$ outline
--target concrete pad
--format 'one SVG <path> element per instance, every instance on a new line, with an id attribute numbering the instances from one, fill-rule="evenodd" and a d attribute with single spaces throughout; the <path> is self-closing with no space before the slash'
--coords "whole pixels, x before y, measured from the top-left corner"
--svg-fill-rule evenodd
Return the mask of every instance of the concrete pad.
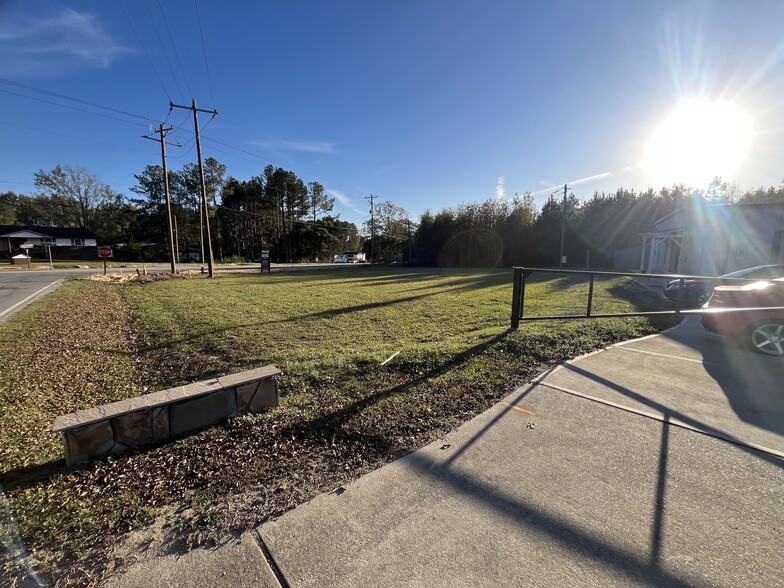
<path id="1" fill-rule="evenodd" d="M 101 585 L 105 588 L 168 588 L 172 587 L 189 588 L 279 588 L 279 584 L 271 570 L 259 546 L 251 533 L 246 533 L 239 538 L 212 550 L 194 550 L 182 555 L 169 555 L 144 561 L 131 566 L 126 572 L 114 576 Z"/>
<path id="2" fill-rule="evenodd" d="M 651 586 L 782 586 L 784 521 L 784 460 L 541 386 L 519 391 L 441 440 L 365 476 L 343 490 L 323 495 L 258 528 L 260 535 L 286 580 L 293 586 Z"/>
<path id="3" fill-rule="evenodd" d="M 546 385 L 579 393 L 662 417 L 667 414 L 671 421 L 685 424 L 703 431 L 784 453 L 784 397 L 782 381 L 784 366 L 778 359 L 739 349 L 723 338 L 694 327 L 694 321 L 662 335 L 629 342 L 568 362 L 540 381 Z"/>

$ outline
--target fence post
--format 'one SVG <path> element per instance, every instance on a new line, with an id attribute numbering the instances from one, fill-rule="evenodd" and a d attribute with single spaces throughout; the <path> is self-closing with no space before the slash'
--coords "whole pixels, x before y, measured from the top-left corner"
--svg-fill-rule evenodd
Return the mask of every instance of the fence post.
<path id="1" fill-rule="evenodd" d="M 519 326 L 523 297 L 523 268 L 515 267 L 513 270 L 513 292 L 512 301 L 511 324 L 511 329 L 516 330 Z"/>
<path id="2" fill-rule="evenodd" d="M 587 310 L 586 316 L 589 318 L 591 317 L 592 307 L 592 301 L 593 297 L 594 285 L 595 274 L 591 272 L 590 276 L 588 297 Z"/>

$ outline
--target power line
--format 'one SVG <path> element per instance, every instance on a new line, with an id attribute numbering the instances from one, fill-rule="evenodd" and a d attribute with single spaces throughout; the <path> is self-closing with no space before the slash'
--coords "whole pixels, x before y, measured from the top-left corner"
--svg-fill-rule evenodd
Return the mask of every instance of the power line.
<path id="1" fill-rule="evenodd" d="M 201 39 L 206 69 L 213 103 L 213 110 L 215 107 L 215 100 L 209 65 L 208 62 L 203 30 L 202 24 L 201 22 L 198 4 L 198 0 L 194 0 L 194 2 Z"/>
<path id="2" fill-rule="evenodd" d="M 123 0 L 118 0 L 130 24 L 132 29 L 150 64 L 153 71 L 169 101 L 171 101 L 171 98 L 160 76 L 157 71 L 151 58 L 134 24 L 132 19 L 125 6 Z"/>
<path id="3" fill-rule="evenodd" d="M 148 0 L 145 0 L 145 7 L 152 23 L 153 28 L 165 58 L 171 74 L 176 86 L 181 99 L 185 100 L 183 94 L 172 66 L 160 35 L 156 24 L 149 6 Z"/>
<path id="4" fill-rule="evenodd" d="M 7 94 L 16 96 L 55 106 L 89 114 L 138 126 L 146 127 L 149 125 L 123 119 L 109 115 L 99 113 L 51 101 L 6 90 L 0 89 L 0 92 Z"/>
<path id="5" fill-rule="evenodd" d="M 130 151 L 138 152 L 150 155 L 148 151 L 143 150 L 95 140 L 90 138 L 82 137 L 34 127 L 6 121 L 0 120 L 0 124 L 11 126 L 64 137 L 88 142 Z"/>
<path id="6" fill-rule="evenodd" d="M 149 123 L 151 123 L 156 120 L 152 117 L 141 115 L 99 104 L 72 97 L 62 94 L 6 79 L 0 78 L 0 83 L 20 88 L 71 101 L 102 109 L 111 111 L 132 117 L 141 119 Z"/>
<path id="7" fill-rule="evenodd" d="M 186 88 L 188 91 L 190 96 L 194 96 L 189 86 L 188 81 L 177 50 L 165 14 L 161 5 L 160 0 L 156 0 L 166 29 L 173 49 L 183 77 Z"/>

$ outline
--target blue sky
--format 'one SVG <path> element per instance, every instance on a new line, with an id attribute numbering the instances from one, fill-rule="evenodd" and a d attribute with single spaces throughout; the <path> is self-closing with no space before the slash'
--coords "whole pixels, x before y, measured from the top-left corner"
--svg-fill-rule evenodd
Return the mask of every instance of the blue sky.
<path id="1" fill-rule="evenodd" d="M 745 187 L 780 184 L 784 176 L 784 1 L 564 1 L 534 2 L 461 0 L 219 2 L 203 0 L 108 0 L 104 2 L 0 1 L 0 191 L 33 192 L 33 172 L 60 164 L 83 165 L 119 192 L 130 194 L 134 173 L 160 161 L 158 145 L 139 136 L 163 120 L 181 128 L 171 136 L 187 146 L 169 149 L 172 169 L 196 160 L 186 111 L 175 111 L 167 118 L 169 101 L 219 109 L 217 118 L 202 115 L 205 154 L 226 163 L 230 175 L 246 180 L 270 163 L 293 170 L 306 181 L 318 180 L 339 199 L 335 209 L 346 220 L 360 223 L 367 217 L 365 196 L 373 193 L 418 215 L 424 210 L 533 191 L 539 205 L 557 185 L 592 176 L 600 177 L 574 184 L 574 194 L 587 199 L 595 190 L 658 187 L 638 166 L 648 137 L 681 98 L 698 96 L 735 103 L 752 117 L 753 135 L 749 154 L 732 179 Z M 35 91 L 31 87 L 116 109 L 119 113 Z M 203 29 L 208 71 L 199 30 L 197 5 Z"/>

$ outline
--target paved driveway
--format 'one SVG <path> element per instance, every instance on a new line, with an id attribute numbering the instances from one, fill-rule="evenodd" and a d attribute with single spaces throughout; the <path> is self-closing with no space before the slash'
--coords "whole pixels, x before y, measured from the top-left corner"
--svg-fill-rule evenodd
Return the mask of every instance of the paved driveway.
<path id="1" fill-rule="evenodd" d="M 697 316 L 691 316 L 677 327 L 663 334 L 613 346 L 608 349 L 567 363 L 540 381 L 542 385 L 603 401 L 676 423 L 728 440 L 762 448 L 784 457 L 784 359 L 767 356 L 735 345 L 730 339 L 704 331 Z"/>

